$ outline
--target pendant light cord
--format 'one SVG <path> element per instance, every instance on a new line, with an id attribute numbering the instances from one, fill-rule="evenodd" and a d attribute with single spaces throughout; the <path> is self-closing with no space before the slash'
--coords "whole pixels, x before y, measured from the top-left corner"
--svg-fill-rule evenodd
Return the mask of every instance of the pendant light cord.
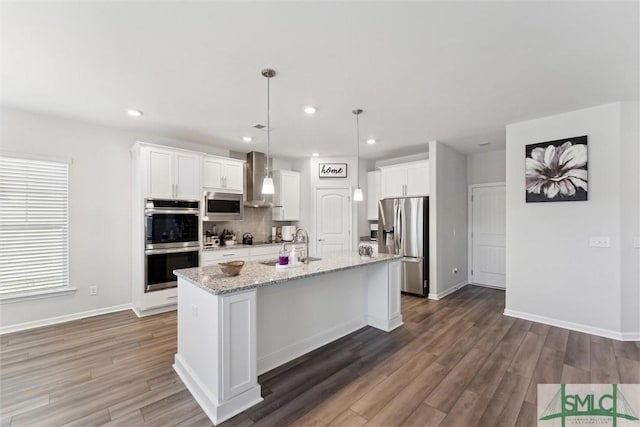
<path id="1" fill-rule="evenodd" d="M 359 181 L 359 114 L 360 113 L 356 114 L 357 126 L 357 141 L 356 139 L 357 147 L 357 187 L 360 188 Z"/>
<path id="2" fill-rule="evenodd" d="M 267 77 L 267 152 L 266 171 L 265 175 L 267 178 L 271 175 L 269 173 L 270 167 L 269 169 L 270 149 L 270 77 Z"/>

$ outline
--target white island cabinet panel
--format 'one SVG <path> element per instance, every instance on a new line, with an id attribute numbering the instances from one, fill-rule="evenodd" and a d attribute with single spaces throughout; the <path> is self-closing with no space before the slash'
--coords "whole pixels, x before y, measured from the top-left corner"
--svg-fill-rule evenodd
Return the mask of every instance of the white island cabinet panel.
<path id="1" fill-rule="evenodd" d="M 197 286 L 178 286 L 178 344 L 179 352 L 175 357 L 174 368 L 188 389 L 210 419 L 217 424 L 258 403 L 262 400 L 255 370 L 255 326 L 255 289 L 237 294 L 221 295 L 211 295 Z"/>
<path id="2" fill-rule="evenodd" d="M 178 277 L 178 351 L 175 358 L 174 368 L 187 387 L 215 425 L 262 401 L 258 375 L 368 325 L 388 332 L 402 325 L 400 309 L 400 275 L 401 261 L 399 256 L 384 254 L 365 260 L 351 253 L 342 253 L 283 272 L 255 262 L 247 262 L 239 276 L 222 277 L 214 266 L 175 271 Z"/>
<path id="3" fill-rule="evenodd" d="M 220 297 L 222 328 L 223 333 L 222 340 L 222 364 L 224 368 L 222 372 L 222 400 L 230 399 L 252 388 L 257 386 L 256 361 L 256 291 L 251 291 Z"/>

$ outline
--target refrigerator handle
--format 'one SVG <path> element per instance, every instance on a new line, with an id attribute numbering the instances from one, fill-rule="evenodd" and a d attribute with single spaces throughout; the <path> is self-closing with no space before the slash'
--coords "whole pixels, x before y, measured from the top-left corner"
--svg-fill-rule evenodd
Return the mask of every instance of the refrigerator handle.
<path id="1" fill-rule="evenodd" d="M 396 242 L 397 253 L 403 255 L 402 240 L 402 235 L 403 231 L 402 226 L 402 205 L 397 202 L 396 207 L 394 230 L 395 231 L 394 235 Z"/>

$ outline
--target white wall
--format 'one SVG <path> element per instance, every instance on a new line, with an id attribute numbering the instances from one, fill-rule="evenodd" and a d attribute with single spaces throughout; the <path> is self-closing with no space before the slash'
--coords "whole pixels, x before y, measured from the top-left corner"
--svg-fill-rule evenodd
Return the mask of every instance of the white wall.
<path id="1" fill-rule="evenodd" d="M 340 187 L 349 188 L 351 195 L 357 184 L 356 163 L 356 157 L 313 157 L 308 159 L 304 159 L 298 162 L 296 166 L 301 172 L 301 187 L 303 190 L 301 196 L 301 221 L 298 222 L 298 226 L 307 230 L 310 237 L 310 252 L 315 256 L 315 243 L 316 239 L 315 226 L 315 187 Z M 328 163 L 347 163 L 347 179 L 319 179 L 319 163 Z M 352 249 L 356 251 L 358 239 L 360 211 L 365 210 L 364 216 L 366 220 L 366 202 L 352 202 L 352 217 L 351 226 L 352 234 L 351 239 L 352 245 Z M 365 180 L 359 180 L 364 192 L 366 195 L 366 171 L 361 170 L 361 175 L 364 171 Z"/>
<path id="2" fill-rule="evenodd" d="M 640 103 L 621 103 L 621 150 L 622 154 L 621 175 L 621 302 L 622 309 L 621 328 L 623 333 L 630 334 L 640 334 L 640 248 L 634 248 L 634 238 L 640 241 L 640 122 Z M 636 339 L 640 340 L 640 335 Z"/>
<path id="3" fill-rule="evenodd" d="M 456 289 L 456 287 L 466 284 L 467 272 L 467 195 L 466 156 L 445 144 L 433 140 L 429 145 L 431 194 L 430 199 L 430 297 L 439 299 Z M 457 273 L 451 272 L 454 268 L 458 269 Z"/>
<path id="4" fill-rule="evenodd" d="M 72 159 L 69 172 L 70 238 L 70 285 L 78 289 L 74 294 L 21 302 L 3 303 L 1 307 L 0 322 L 3 328 L 18 324 L 120 306 L 131 302 L 130 270 L 131 266 L 131 196 L 132 186 L 130 148 L 137 140 L 154 143 L 160 143 L 222 155 L 228 155 L 228 151 L 198 144 L 172 141 L 156 136 L 132 133 L 71 120 L 3 108 L 1 112 L 0 149 L 4 151 Z M 97 296 L 89 296 L 89 286 L 98 286 Z"/>
<path id="5" fill-rule="evenodd" d="M 370 224 L 367 218 L 368 215 L 367 208 L 369 194 L 368 181 L 368 171 L 374 170 L 374 162 L 370 160 L 362 159 L 360 161 L 360 185 L 362 189 L 364 197 L 363 202 L 360 202 L 357 211 L 357 232 L 356 236 L 370 236 Z"/>
<path id="6" fill-rule="evenodd" d="M 524 122 L 507 125 L 506 166 L 507 246 L 506 265 L 506 313 L 552 323 L 597 334 L 615 336 L 621 332 L 621 296 L 621 259 L 622 247 L 629 244 L 629 237 L 621 234 L 622 204 L 631 204 L 638 213 L 638 182 L 629 185 L 637 190 L 623 193 L 621 167 L 626 163 L 627 147 L 621 143 L 621 103 L 614 103 Z M 588 202 L 525 203 L 524 157 L 525 145 L 581 135 L 588 135 L 589 159 L 588 163 L 589 183 Z M 611 248 L 589 248 L 589 236 L 608 236 L 611 240 Z M 625 292 L 635 293 L 638 284 L 637 269 L 634 276 Z M 636 171 L 628 174 L 637 176 L 638 163 L 627 165 Z"/>
<path id="7" fill-rule="evenodd" d="M 477 184 L 501 182 L 505 182 L 506 170 L 506 165 L 505 160 L 506 154 L 505 150 L 492 151 L 477 153 L 467 155 L 467 184 Z"/>

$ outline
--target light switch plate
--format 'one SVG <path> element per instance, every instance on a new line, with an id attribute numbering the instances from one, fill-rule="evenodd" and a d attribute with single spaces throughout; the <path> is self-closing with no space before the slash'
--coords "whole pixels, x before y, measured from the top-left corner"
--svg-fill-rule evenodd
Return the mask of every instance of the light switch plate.
<path id="1" fill-rule="evenodd" d="M 607 236 L 603 236 L 597 237 L 592 236 L 590 239 L 589 246 L 591 247 L 595 247 L 606 248 L 610 247 L 610 238 Z"/>

